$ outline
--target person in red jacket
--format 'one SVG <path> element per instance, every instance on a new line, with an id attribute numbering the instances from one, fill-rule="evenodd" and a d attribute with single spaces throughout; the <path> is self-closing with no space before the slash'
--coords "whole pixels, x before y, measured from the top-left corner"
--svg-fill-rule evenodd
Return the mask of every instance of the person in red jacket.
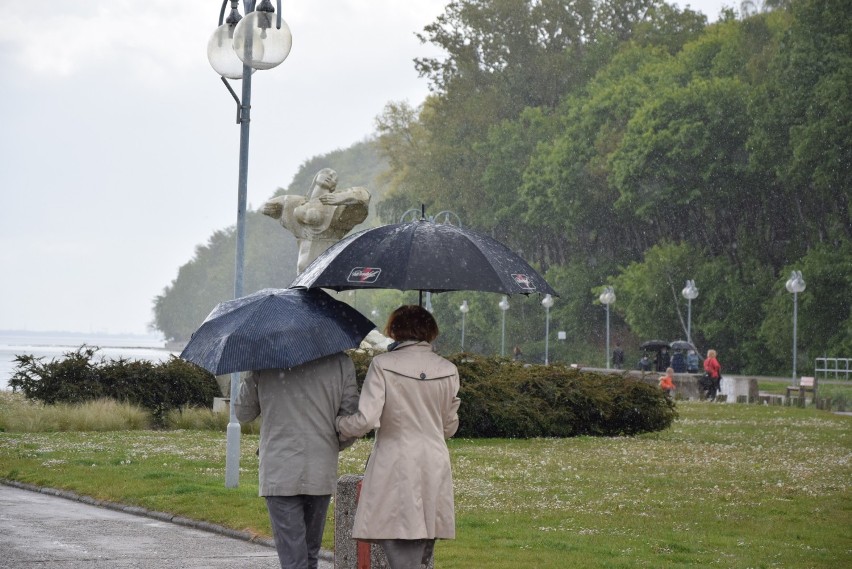
<path id="1" fill-rule="evenodd" d="M 704 361 L 703 365 L 705 372 L 705 376 L 707 380 L 707 398 L 711 401 L 715 400 L 717 393 L 720 389 L 721 371 L 721 366 L 717 358 L 717 352 L 714 349 L 708 350 L 707 357 Z"/>

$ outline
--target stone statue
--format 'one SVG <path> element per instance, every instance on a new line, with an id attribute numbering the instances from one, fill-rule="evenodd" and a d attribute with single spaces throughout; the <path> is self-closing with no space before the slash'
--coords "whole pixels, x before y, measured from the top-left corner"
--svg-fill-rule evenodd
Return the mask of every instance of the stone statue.
<path id="1" fill-rule="evenodd" d="M 312 182 L 311 187 L 305 196 L 293 195 L 285 195 L 273 198 L 263 205 L 262 213 L 278 220 L 284 228 L 293 233 L 299 243 L 299 252 L 297 264 L 297 274 L 301 274 L 309 264 L 333 244 L 341 239 L 354 227 L 366 219 L 371 195 L 365 187 L 355 187 L 337 190 L 338 177 L 335 171 L 329 168 L 324 168 L 317 173 Z M 375 351 L 386 351 L 391 341 L 375 329 L 363 340 L 361 348 Z"/>
<path id="2" fill-rule="evenodd" d="M 294 195 L 285 195 L 272 198 L 263 205 L 262 213 L 278 220 L 284 228 L 293 233 L 299 243 L 299 252 L 297 264 L 297 274 L 301 274 L 311 262 L 334 243 L 340 240 L 354 227 L 366 219 L 371 195 L 365 187 L 355 187 L 337 190 L 337 173 L 329 168 L 323 168 L 316 175 L 306 196 Z"/>

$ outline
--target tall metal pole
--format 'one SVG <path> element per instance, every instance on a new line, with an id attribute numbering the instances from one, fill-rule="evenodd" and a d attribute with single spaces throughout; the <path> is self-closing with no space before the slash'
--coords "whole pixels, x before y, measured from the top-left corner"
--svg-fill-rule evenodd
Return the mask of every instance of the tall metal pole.
<path id="1" fill-rule="evenodd" d="M 794 300 L 793 321 L 793 335 L 792 358 L 793 365 L 792 374 L 792 379 L 793 385 L 798 385 L 797 376 L 797 297 L 798 293 L 794 291 L 793 296 Z"/>
<path id="2" fill-rule="evenodd" d="M 505 328 L 506 314 L 504 309 L 502 312 L 502 319 L 501 342 L 501 357 L 505 357 Z"/>
<path id="3" fill-rule="evenodd" d="M 545 348 L 545 365 L 549 365 L 549 322 L 550 318 L 549 317 L 549 313 L 550 307 L 546 306 L 546 317 Z"/>
<path id="4" fill-rule="evenodd" d="M 609 370 L 611 366 L 610 337 L 610 305 L 608 302 L 606 305 L 606 366 Z"/>
<path id="5" fill-rule="evenodd" d="M 793 294 L 794 305 L 793 308 L 793 337 L 792 356 L 793 364 L 792 377 L 793 385 L 799 386 L 797 378 L 797 295 L 805 290 L 806 284 L 802 276 L 802 272 L 793 270 L 785 285 L 786 289 Z"/>
<path id="6" fill-rule="evenodd" d="M 691 343 L 691 298 L 688 298 L 688 317 L 687 340 L 690 345 Z"/>
<path id="7" fill-rule="evenodd" d="M 462 318 L 461 339 L 461 350 L 463 353 L 464 349 L 465 329 L 465 313 L 463 310 L 462 314 Z"/>
<path id="8" fill-rule="evenodd" d="M 243 297 L 245 241 L 245 229 L 249 148 L 249 138 L 252 70 L 249 66 L 243 65 L 242 96 L 240 107 L 240 140 L 237 214 L 234 298 Z M 241 430 L 235 414 L 235 403 L 237 398 L 239 379 L 239 373 L 232 373 L 230 383 L 229 423 L 227 427 L 226 444 L 226 463 L 225 484 L 226 488 L 236 488 L 239 483 L 240 440 Z"/>

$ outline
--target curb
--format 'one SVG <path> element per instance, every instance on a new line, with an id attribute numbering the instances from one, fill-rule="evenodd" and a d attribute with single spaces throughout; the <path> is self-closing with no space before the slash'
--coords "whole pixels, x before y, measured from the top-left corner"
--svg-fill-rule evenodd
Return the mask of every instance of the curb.
<path id="1" fill-rule="evenodd" d="M 80 495 L 70 491 L 47 487 L 43 487 L 11 480 L 0 478 L 0 484 L 28 491 L 49 495 L 138 516 L 150 518 L 237 539 L 251 543 L 258 544 L 275 549 L 274 540 L 243 531 L 236 530 L 208 522 L 196 520 L 164 512 L 152 511 L 136 506 L 130 506 L 108 501 L 98 500 L 89 496 Z M 333 551 L 320 550 L 319 558 L 333 563 L 334 557 Z"/>

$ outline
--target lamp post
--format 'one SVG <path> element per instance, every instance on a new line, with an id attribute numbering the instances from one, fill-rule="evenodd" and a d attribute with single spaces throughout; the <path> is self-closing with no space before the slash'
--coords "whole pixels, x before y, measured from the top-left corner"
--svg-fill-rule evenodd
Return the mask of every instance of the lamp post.
<path id="1" fill-rule="evenodd" d="M 462 315 L 461 341 L 461 351 L 464 352 L 465 328 L 465 315 L 469 312 L 470 308 L 466 299 L 462 303 L 459 308 Z"/>
<path id="2" fill-rule="evenodd" d="M 501 357 L 505 357 L 505 326 L 506 312 L 510 307 L 507 296 L 504 295 L 498 305 L 502 313 L 501 345 Z"/>
<path id="3" fill-rule="evenodd" d="M 786 282 L 785 286 L 788 292 L 793 293 L 793 332 L 792 355 L 792 378 L 793 384 L 798 386 L 799 382 L 797 378 L 797 298 L 798 294 L 804 291 L 806 287 L 801 271 L 792 271 L 790 278 Z"/>
<path id="4" fill-rule="evenodd" d="M 243 278 L 245 235 L 251 94 L 251 74 L 258 69 L 270 69 L 284 61 L 289 54 L 292 44 L 292 37 L 288 26 L 281 18 L 281 2 L 277 3 L 277 18 L 270 0 L 262 0 L 256 8 L 256 0 L 244 0 L 243 5 L 246 16 L 242 17 L 238 10 L 238 0 L 223 0 L 219 18 L 219 25 L 208 42 L 207 50 L 209 63 L 219 75 L 238 106 L 237 122 L 240 126 L 240 136 L 234 298 L 243 297 Z M 227 429 L 225 486 L 231 488 L 237 487 L 239 482 L 240 426 L 236 419 L 234 406 L 238 389 L 239 373 L 231 373 L 229 422 Z M 242 100 L 231 87 L 228 79 L 242 79 Z M 224 19 L 225 11 L 229 1 L 232 7 L 228 18 Z"/>
<path id="5" fill-rule="evenodd" d="M 695 285 L 695 280 L 687 280 L 686 285 L 682 290 L 682 295 L 688 302 L 688 312 L 687 335 L 687 340 L 691 345 L 691 301 L 698 297 L 699 291 Z"/>
<path id="6" fill-rule="evenodd" d="M 552 296 L 547 293 L 540 303 L 544 306 L 546 313 L 545 342 L 545 365 L 549 365 L 549 323 L 550 319 L 549 312 L 554 303 Z"/>
<path id="7" fill-rule="evenodd" d="M 606 368 L 610 370 L 611 364 L 610 341 L 610 305 L 615 302 L 616 298 L 613 287 L 607 286 L 599 297 L 600 302 L 606 306 Z"/>

